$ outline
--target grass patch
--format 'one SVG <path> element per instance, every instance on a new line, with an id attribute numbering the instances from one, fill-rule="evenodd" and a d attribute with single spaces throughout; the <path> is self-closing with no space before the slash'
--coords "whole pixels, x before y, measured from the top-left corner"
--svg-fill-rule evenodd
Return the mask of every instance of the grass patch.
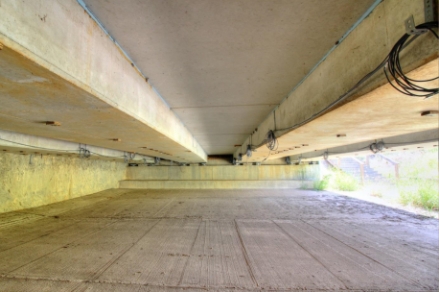
<path id="1" fill-rule="evenodd" d="M 332 184 L 332 187 L 337 190 L 346 191 L 355 191 L 359 189 L 360 185 L 356 179 L 352 176 L 342 171 L 338 170 L 334 171 L 334 176 Z"/>
<path id="2" fill-rule="evenodd" d="M 330 180 L 331 176 L 329 175 L 327 175 L 322 178 L 324 179 L 314 182 L 314 189 L 320 191 L 322 191 L 328 189 L 330 184 Z"/>
<path id="3" fill-rule="evenodd" d="M 340 170 L 332 170 L 328 175 L 324 176 L 322 180 L 316 181 L 314 184 L 314 189 L 320 191 L 330 189 L 345 191 L 355 191 L 359 189 L 360 185 L 356 179 L 352 176 Z"/>
<path id="4" fill-rule="evenodd" d="M 438 175 L 438 149 L 430 149 L 430 150 L 415 152 L 407 157 L 402 157 L 403 162 L 400 165 L 400 178 L 395 180 L 399 193 L 399 200 L 402 205 L 410 205 L 423 208 L 432 211 L 439 211 L 439 183 L 437 173 Z"/>
<path id="5" fill-rule="evenodd" d="M 397 184 L 399 192 L 399 199 L 401 204 L 406 205 L 411 205 L 423 208 L 429 210 L 439 211 L 439 189 L 437 180 L 421 179 L 403 179 L 405 180 L 398 181 Z"/>
<path id="6" fill-rule="evenodd" d="M 381 192 L 377 191 L 372 191 L 370 194 L 370 196 L 379 198 L 383 198 L 383 194 Z"/>

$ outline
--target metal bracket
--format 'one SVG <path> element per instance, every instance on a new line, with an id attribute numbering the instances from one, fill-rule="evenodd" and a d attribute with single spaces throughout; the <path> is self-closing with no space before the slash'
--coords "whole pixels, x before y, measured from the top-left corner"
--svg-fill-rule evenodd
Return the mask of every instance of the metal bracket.
<path id="1" fill-rule="evenodd" d="M 436 21 L 438 20 L 437 7 L 437 0 L 424 0 L 424 6 L 425 22 L 431 22 Z"/>
<path id="2" fill-rule="evenodd" d="M 428 31 L 427 29 L 416 29 L 414 19 L 412 14 L 410 17 L 405 20 L 406 33 L 410 35 L 420 35 Z"/>

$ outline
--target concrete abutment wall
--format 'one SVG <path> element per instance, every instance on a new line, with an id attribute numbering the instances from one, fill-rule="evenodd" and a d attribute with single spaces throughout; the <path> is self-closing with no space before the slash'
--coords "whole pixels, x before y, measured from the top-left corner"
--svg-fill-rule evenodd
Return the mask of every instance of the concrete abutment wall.
<path id="1" fill-rule="evenodd" d="M 200 166 L 193 165 L 191 166 L 162 166 L 140 167 L 130 167 L 127 171 L 127 180 L 121 181 L 120 188 L 149 189 L 274 189 L 311 187 L 313 182 L 319 179 L 320 173 L 319 165 L 244 165 L 234 166 L 230 165 Z"/>
<path id="2" fill-rule="evenodd" d="M 8 212 L 41 206 L 87 195 L 95 193 L 100 191 L 118 187 L 119 181 L 124 179 L 126 174 L 126 163 L 108 160 L 86 159 L 82 159 L 77 157 L 42 154 L 26 155 L 4 152 L 0 152 L 0 213 Z"/>
<path id="3" fill-rule="evenodd" d="M 126 162 L 101 159 L 80 158 L 75 155 L 43 154 L 20 154 L 7 151 L 0 151 L 0 213 L 15 211 L 46 205 L 88 195 L 105 190 L 115 188 L 142 189 L 278 189 L 312 187 L 313 181 L 318 180 L 320 170 L 319 165 L 247 165 L 234 166 L 230 165 L 152 166 L 127 167 Z"/>

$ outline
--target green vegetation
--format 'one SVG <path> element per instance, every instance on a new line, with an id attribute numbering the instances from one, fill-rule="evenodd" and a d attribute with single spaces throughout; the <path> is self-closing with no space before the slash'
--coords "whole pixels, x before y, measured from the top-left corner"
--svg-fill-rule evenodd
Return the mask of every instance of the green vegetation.
<path id="1" fill-rule="evenodd" d="M 372 181 L 366 180 L 362 185 L 354 177 L 340 170 L 334 169 L 326 169 L 327 173 L 321 180 L 314 182 L 313 189 L 318 191 L 325 190 L 358 191 L 361 187 L 362 191 L 355 194 L 362 194 L 380 199 L 392 204 L 398 204 L 412 206 L 435 212 L 439 211 L 438 147 L 430 149 L 421 149 L 409 151 L 401 151 L 389 152 L 382 154 L 398 163 L 399 167 L 399 178 L 395 177 L 395 170 L 394 165 L 377 156 L 371 160 L 374 169 L 387 179 Z"/>
<path id="2" fill-rule="evenodd" d="M 402 181 L 397 184 L 399 190 L 400 198 L 400 202 L 404 205 L 412 205 L 430 210 L 439 211 L 439 193 L 438 182 L 433 180 L 419 179 L 407 179 Z"/>
<path id="3" fill-rule="evenodd" d="M 360 185 L 356 179 L 350 175 L 342 171 L 338 170 L 334 171 L 334 178 L 332 183 L 332 187 L 337 190 L 346 191 L 355 191 L 359 189 Z"/>
<path id="4" fill-rule="evenodd" d="M 327 175 L 322 178 L 324 179 L 314 182 L 314 189 L 320 191 L 328 189 L 330 181 L 331 176 L 329 175 Z"/>
<path id="5" fill-rule="evenodd" d="M 340 170 L 333 170 L 321 180 L 314 183 L 314 190 L 321 190 L 332 189 L 344 191 L 354 191 L 359 189 L 360 185 L 355 178 L 348 174 Z"/>
<path id="6" fill-rule="evenodd" d="M 426 151 L 422 151 L 417 155 L 411 155 L 411 160 L 404 161 L 400 164 L 401 174 L 400 178 L 395 182 L 399 192 L 399 201 L 404 205 L 411 205 L 423 208 L 429 210 L 439 211 L 439 206 L 438 163 L 438 153 L 437 148 Z"/>

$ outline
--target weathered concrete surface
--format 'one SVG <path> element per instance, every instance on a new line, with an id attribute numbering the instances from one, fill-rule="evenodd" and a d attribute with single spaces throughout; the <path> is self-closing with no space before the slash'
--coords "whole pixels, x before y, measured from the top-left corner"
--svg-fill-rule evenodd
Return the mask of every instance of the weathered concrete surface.
<path id="1" fill-rule="evenodd" d="M 253 165 L 226 166 L 222 165 L 209 166 L 198 166 L 193 165 L 189 166 L 163 166 L 141 167 L 129 167 L 127 170 L 127 179 L 138 180 L 216 180 L 220 181 L 225 180 L 298 180 L 303 179 L 310 180 L 319 178 L 319 165 L 261 165 L 257 166 Z"/>
<path id="2" fill-rule="evenodd" d="M 265 189 L 308 188 L 312 187 L 313 181 L 320 179 L 320 170 L 319 165 L 262 165 L 256 166 L 252 165 L 226 166 L 222 165 L 208 166 L 194 166 L 164 166 L 142 167 L 129 167 L 127 170 L 127 179 L 120 182 L 120 188 L 147 189 Z"/>
<path id="3" fill-rule="evenodd" d="M 146 156 L 135 153 L 130 153 L 93 146 L 75 143 L 52 139 L 17 133 L 0 130 L 0 150 L 12 153 L 40 154 L 44 153 L 49 154 L 49 153 L 66 155 L 73 154 L 81 155 L 80 148 L 85 149 L 89 151 L 90 158 L 95 158 L 131 162 L 152 163 L 156 162 L 153 157 Z"/>
<path id="4" fill-rule="evenodd" d="M 55 1 L 35 0 L 15 1 L 1 1 L 0 12 L 0 104 L 0 129 L 63 140 L 155 156 L 183 162 L 206 162 L 206 154 L 191 134 L 145 79 L 133 67 L 120 50 L 75 0 Z M 47 127 L 44 121 L 56 121 L 61 123 L 61 127 Z M 122 139 L 116 143 L 111 139 Z"/>
<path id="5" fill-rule="evenodd" d="M 405 33 L 404 20 L 413 15 L 416 24 L 425 23 L 424 0 L 386 0 L 379 4 L 368 17 L 363 20 L 327 57 L 275 110 L 276 126 L 274 122 L 274 112 L 267 116 L 257 127 L 257 132 L 252 136 L 253 144 L 257 145 L 263 141 L 269 130 L 288 128 L 306 120 L 336 100 L 351 88 L 363 77 L 377 67 L 388 54 L 394 45 Z M 329 148 L 374 139 L 437 128 L 437 126 L 425 119 L 419 119 L 420 110 L 424 108 L 438 109 L 437 96 L 427 101 L 402 95 L 389 86 L 384 86 L 375 96 L 366 96 L 356 103 L 348 106 L 329 117 L 330 113 L 317 120 L 314 127 L 302 127 L 294 131 L 290 130 L 276 133 L 280 136 L 287 136 L 280 143 L 284 152 L 277 156 L 287 156 L 309 151 L 295 148 L 307 143 L 316 149 Z M 403 51 L 401 59 L 404 72 L 409 72 L 435 59 L 426 72 L 420 72 L 416 79 L 427 79 L 431 76 L 436 77 L 438 70 L 438 47 L 437 40 L 431 33 L 420 37 Z M 360 97 L 387 82 L 382 70 L 372 78 L 352 96 L 350 100 Z M 268 152 L 259 151 L 251 158 L 261 160 L 268 156 Z M 241 143 L 243 147 L 235 151 L 235 156 L 239 153 L 244 153 L 250 137 Z M 342 142 L 335 137 L 339 132 L 349 134 Z M 429 87 L 438 87 L 436 79 Z M 317 140 L 322 146 L 315 145 Z M 259 150 L 264 150 L 265 146 Z"/>
<path id="6" fill-rule="evenodd" d="M 241 144 L 244 140 L 265 117 L 313 67 L 376 0 L 285 0 L 272 1 L 254 0 L 218 1 L 214 0 L 179 0 L 167 1 L 145 0 L 124 0 L 122 5 L 119 0 L 84 0 L 85 4 L 150 79 L 151 83 L 156 86 L 171 108 L 182 120 L 208 154 L 233 154 L 235 144 Z"/>
<path id="7" fill-rule="evenodd" d="M 385 139 L 391 137 L 418 133 L 431 130 L 438 130 L 439 124 L 437 116 L 420 116 L 423 111 L 439 111 L 439 96 L 436 95 L 428 99 L 406 96 L 398 92 L 391 85 L 386 84 L 336 109 L 305 125 L 278 138 L 279 146 L 276 151 L 271 151 L 264 145 L 257 149 L 250 159 L 244 156 L 243 161 L 261 161 L 265 159 L 271 159 L 311 152 L 325 151 L 332 148 L 361 142 Z M 406 74 L 414 79 L 433 78 L 437 76 L 439 69 L 439 59 L 436 59 Z M 430 88 L 439 87 L 439 80 L 423 84 Z M 337 137 L 338 134 L 344 134 L 346 137 Z M 436 139 L 436 134 L 427 140 Z M 287 115 L 281 114 L 281 117 Z"/>
<path id="8" fill-rule="evenodd" d="M 398 136 L 390 137 L 380 140 L 385 143 L 385 148 L 379 153 L 387 153 L 395 151 L 412 150 L 410 149 L 417 150 L 423 148 L 429 148 L 438 147 L 439 143 L 439 132 L 437 128 L 432 130 L 417 132 Z M 324 155 L 340 157 L 356 155 L 371 155 L 370 145 L 377 142 L 377 140 L 372 141 L 369 141 L 352 144 L 326 149 L 298 154 L 290 156 L 290 160 L 293 162 L 314 160 L 324 158 Z"/>
<path id="9" fill-rule="evenodd" d="M 438 245 L 438 220 L 416 216 L 410 213 L 324 192 L 288 190 L 230 191 L 197 191 L 113 190 L 31 210 L 0 215 L 0 291 L 190 291 L 283 291 L 287 290 L 330 291 L 435 291 L 439 288 Z"/>
<path id="10" fill-rule="evenodd" d="M 15 154 L 0 151 L 0 213 L 40 206 L 91 194 L 100 191 L 112 188 L 118 188 L 120 180 L 125 179 L 126 168 L 126 164 L 119 161 L 97 160 L 77 158 L 77 155 L 69 156 L 65 155 L 61 156 L 50 154 L 41 154 L 37 155 L 33 154 L 31 159 L 29 154 L 25 155 Z"/>
<path id="11" fill-rule="evenodd" d="M 126 180 L 120 181 L 119 187 L 129 189 L 215 189 L 219 190 L 224 189 L 297 189 L 301 188 L 308 189 L 312 188 L 314 181 L 306 180 L 274 180 L 276 179 L 268 180 L 220 180 L 161 180 Z"/>

